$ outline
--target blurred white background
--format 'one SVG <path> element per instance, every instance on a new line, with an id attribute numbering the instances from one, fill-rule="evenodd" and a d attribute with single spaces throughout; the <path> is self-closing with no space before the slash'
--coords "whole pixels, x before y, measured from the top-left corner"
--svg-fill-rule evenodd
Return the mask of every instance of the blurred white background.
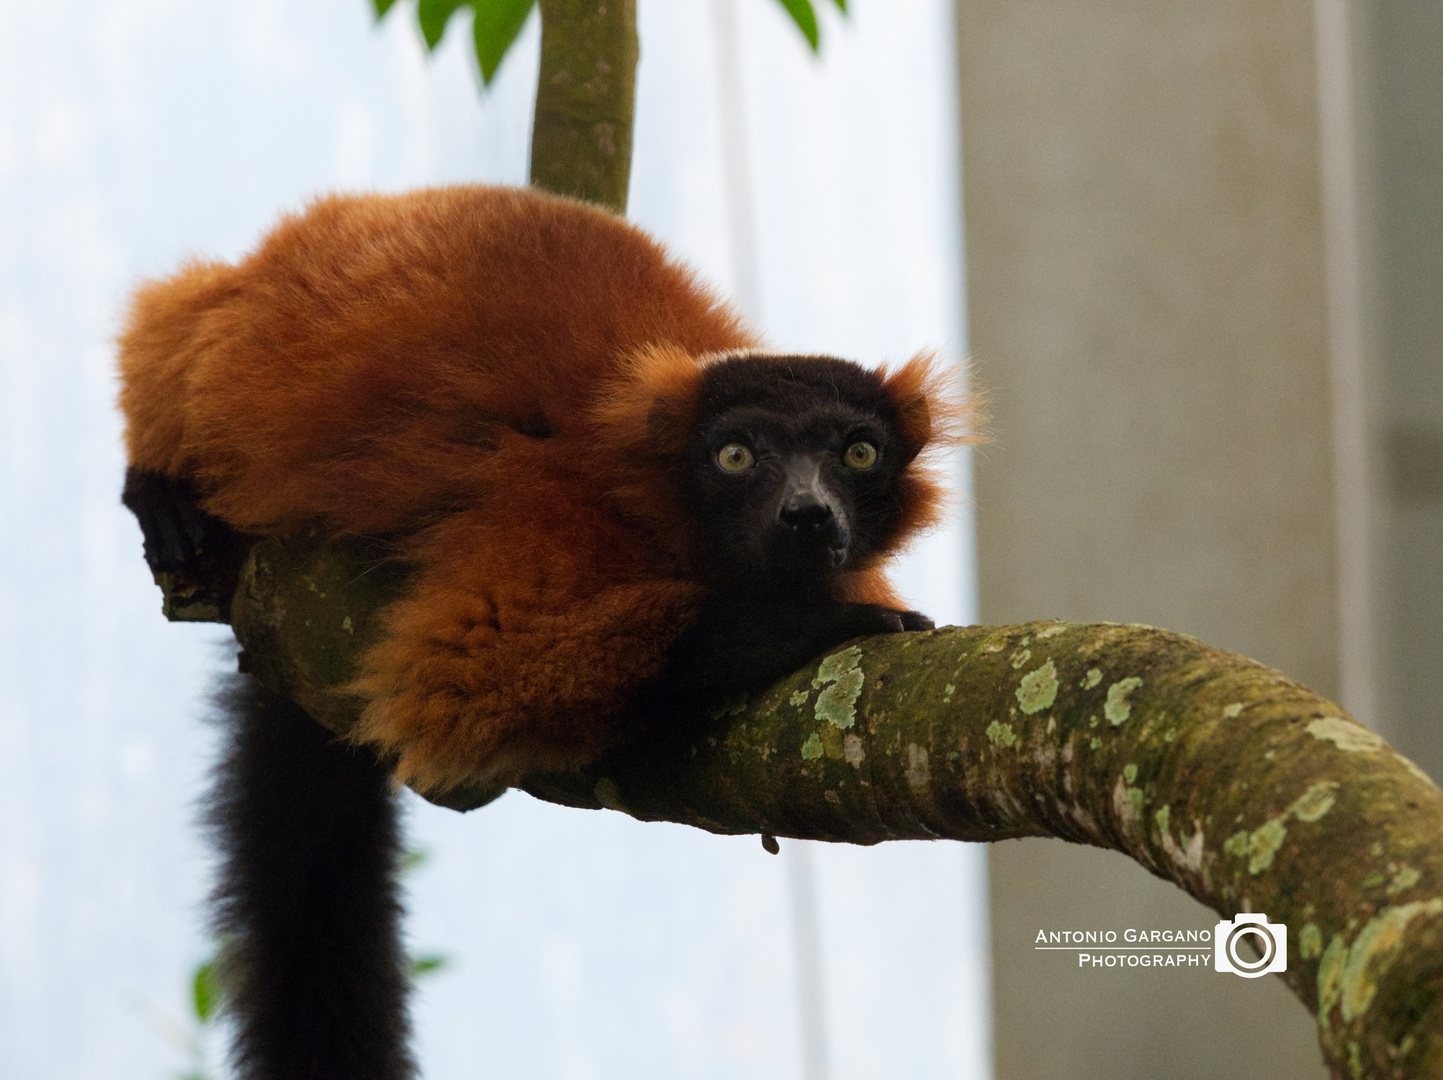
<path id="1" fill-rule="evenodd" d="M 236 258 L 283 212 L 330 188 L 393 190 L 447 181 L 525 182 L 538 30 L 535 17 L 483 97 L 461 20 L 430 59 L 404 2 L 377 28 L 366 0 L 0 0 L 0 742 L 0 1075 L 25 1080 L 172 1077 L 191 1067 L 188 976 L 210 950 L 202 906 L 211 867 L 194 819 L 216 733 L 201 721 L 209 676 L 227 661 L 225 628 L 167 624 L 140 554 L 139 531 L 117 502 L 123 468 L 114 402 L 113 343 L 129 288 L 193 253 Z M 756 842 L 549 806 L 517 793 L 465 817 L 407 798 L 410 842 L 430 857 L 410 879 L 410 941 L 449 963 L 422 983 L 415 1007 L 418 1052 L 426 1078 L 799 1077 L 804 1075 L 787 867 Z M 931 346 L 958 361 L 964 352 L 952 25 L 945 0 L 855 0 L 849 20 L 819 1 L 824 50 L 815 60 L 774 0 L 740 0 L 735 7 L 744 132 L 759 284 L 749 305 L 776 347 L 881 361 Z M 867 850 L 813 845 L 822 985 L 817 998 L 831 1078 L 989 1076 L 984 860 L 980 848 L 897 843 Z M 733 222 L 726 211 L 713 0 L 640 0 L 642 49 L 630 215 L 723 288 L 733 285 Z M 899 577 L 906 595 L 940 622 L 970 621 L 976 603 L 965 500 L 955 525 L 917 551 Z"/>

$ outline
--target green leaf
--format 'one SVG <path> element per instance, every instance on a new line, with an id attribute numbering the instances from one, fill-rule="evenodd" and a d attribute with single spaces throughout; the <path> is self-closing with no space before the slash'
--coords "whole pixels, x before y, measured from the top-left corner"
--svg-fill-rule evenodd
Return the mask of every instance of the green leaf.
<path id="1" fill-rule="evenodd" d="M 819 33 L 815 15 L 810 0 L 778 0 L 792 17 L 806 38 L 813 52 L 817 52 L 819 48 Z"/>
<path id="2" fill-rule="evenodd" d="M 221 996 L 221 990 L 216 977 L 215 960 L 208 960 L 197 967 L 194 973 L 192 984 L 193 1006 L 196 1017 L 203 1024 L 209 1022 L 213 1016 Z"/>
<path id="3" fill-rule="evenodd" d="M 418 9 L 418 21 L 428 48 L 433 51 L 441 41 L 449 21 L 459 8 L 467 5 L 465 0 L 419 0 Z"/>
<path id="4" fill-rule="evenodd" d="M 447 966 L 449 960 L 442 954 L 423 954 L 411 958 L 410 965 L 410 975 L 414 979 L 436 972 Z"/>
<path id="5" fill-rule="evenodd" d="M 836 5 L 844 15 L 847 13 L 846 0 L 835 0 Z"/>
<path id="6" fill-rule="evenodd" d="M 522 28 L 536 0 L 470 0 L 476 16 L 473 25 L 476 54 L 485 86 L 489 85 L 502 60 Z"/>
<path id="7" fill-rule="evenodd" d="M 396 0 L 372 0 L 377 21 L 383 18 L 394 4 Z"/>

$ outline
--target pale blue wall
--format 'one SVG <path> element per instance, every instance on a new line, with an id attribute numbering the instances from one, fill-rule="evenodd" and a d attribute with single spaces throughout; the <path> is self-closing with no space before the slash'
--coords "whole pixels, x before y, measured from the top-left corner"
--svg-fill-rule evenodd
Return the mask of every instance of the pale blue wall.
<path id="1" fill-rule="evenodd" d="M 396 188 L 445 180 L 524 181 L 536 38 L 533 24 L 486 99 L 478 98 L 463 31 L 429 61 L 402 6 L 377 30 L 363 0 L 0 0 L 0 747 L 0 1076 L 29 1080 L 155 1080 L 186 1067 L 186 977 L 208 948 L 200 907 L 210 868 L 192 819 L 215 737 L 197 718 L 208 674 L 222 663 L 223 629 L 166 624 L 139 554 L 139 532 L 116 502 L 123 467 L 112 400 L 112 342 L 128 288 L 191 253 L 237 256 L 279 213 L 330 187 Z M 410 882 L 413 944 L 449 954 L 450 968 L 425 983 L 416 1010 L 420 1054 L 428 1078 L 798 1077 L 800 1068 L 785 868 L 756 842 L 551 807 L 516 794 L 465 818 L 411 800 L 410 834 L 432 857 Z M 956 360 L 964 349 L 950 27 L 946 0 L 858 1 L 848 23 L 824 12 L 825 58 L 812 61 L 772 0 L 744 0 L 739 9 L 761 278 L 759 320 L 778 346 L 882 360 L 935 344 Z M 981 1076 L 987 1071 L 982 862 L 972 848 L 916 844 L 816 851 L 829 1053 L 835 1078 Z M 645 0 L 632 215 L 723 285 L 731 272 L 721 182 L 710 0 Z M 959 524 L 925 550 L 903 578 L 913 601 L 949 621 L 972 612 L 969 528 Z"/>

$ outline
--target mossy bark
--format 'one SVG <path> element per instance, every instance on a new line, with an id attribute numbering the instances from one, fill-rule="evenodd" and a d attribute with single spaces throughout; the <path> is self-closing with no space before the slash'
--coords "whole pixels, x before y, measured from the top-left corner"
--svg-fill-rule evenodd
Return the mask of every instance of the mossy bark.
<path id="1" fill-rule="evenodd" d="M 990 840 L 1044 835 L 1120 850 L 1225 916 L 1259 911 L 1288 926 L 1287 982 L 1317 1017 L 1324 1053 L 1339 1078 L 1443 1076 L 1443 791 L 1335 705 L 1259 664 L 1168 631 L 1129 625 L 1038 623 L 1019 626 L 955 628 L 854 641 L 757 695 L 721 703 L 710 716 L 678 718 L 674 737 L 620 749 L 587 770 L 533 777 L 525 789 L 548 802 L 683 823 L 717 833 L 752 833 L 864 844 L 894 839 Z M 247 565 L 232 607 L 248 668 L 340 733 L 354 720 L 359 702 L 340 692 L 378 621 L 375 613 L 404 583 L 404 574 L 359 542 L 328 545 L 306 537 L 261 542 Z M 495 791 L 452 792 L 445 803 L 461 810 L 495 795 Z"/>
<path id="2" fill-rule="evenodd" d="M 639 54 L 634 0 L 539 0 L 542 22 L 541 66 L 532 139 L 530 180 L 537 187 L 600 204 L 619 214 L 625 214 L 630 173 L 635 69 Z"/>

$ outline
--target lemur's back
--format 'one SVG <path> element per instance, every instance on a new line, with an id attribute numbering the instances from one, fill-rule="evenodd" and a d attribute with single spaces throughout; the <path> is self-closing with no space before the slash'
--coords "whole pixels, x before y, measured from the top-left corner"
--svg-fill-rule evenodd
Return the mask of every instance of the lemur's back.
<path id="1" fill-rule="evenodd" d="M 331 196 L 283 222 L 239 265 L 197 263 L 138 292 L 121 344 L 122 402 L 132 465 L 200 480 L 211 512 L 241 528 L 270 532 L 320 517 L 337 529 L 391 530 L 479 485 L 507 448 L 548 438 L 560 456 L 583 431 L 594 394 L 632 350 L 648 344 L 673 344 L 693 355 L 754 344 L 732 313 L 646 235 L 601 210 L 527 190 L 458 185 L 386 197 Z"/>

